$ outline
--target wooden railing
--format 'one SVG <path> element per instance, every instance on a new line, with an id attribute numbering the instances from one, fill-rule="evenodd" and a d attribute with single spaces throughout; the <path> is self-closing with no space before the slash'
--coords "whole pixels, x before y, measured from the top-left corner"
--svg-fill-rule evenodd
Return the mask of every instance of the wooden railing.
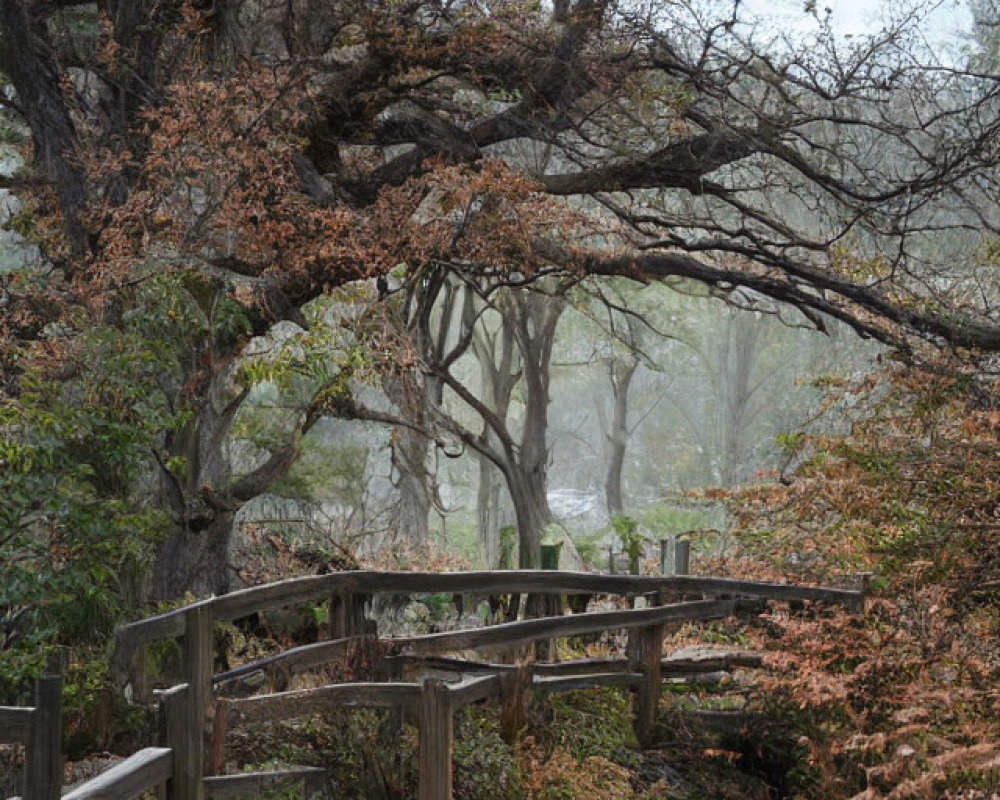
<path id="1" fill-rule="evenodd" d="M 465 704 L 501 699 L 505 731 L 517 731 L 525 692 L 616 686 L 632 690 L 634 723 L 639 742 L 649 742 L 664 676 L 760 664 L 752 653 L 699 662 L 662 656 L 664 629 L 670 623 L 724 617 L 759 605 L 762 598 L 835 603 L 861 610 L 864 596 L 858 591 L 689 576 L 636 576 L 547 571 L 416 573 L 359 571 L 287 580 L 208 599 L 121 627 L 116 634 L 114 672 L 140 699 L 144 694 L 141 654 L 144 646 L 161 639 L 182 639 L 185 682 L 157 694 L 161 709 L 163 747 L 146 749 L 68 795 L 73 800 L 107 797 L 127 800 L 153 788 L 166 800 L 200 800 L 205 797 L 228 797 L 281 780 L 298 780 L 310 797 L 322 791 L 323 771 L 305 768 L 227 776 L 207 774 L 224 768 L 226 733 L 235 725 L 294 718 L 332 709 L 368 707 L 393 709 L 399 719 L 414 722 L 419 730 L 419 800 L 445 800 L 451 797 L 453 714 Z M 254 673 L 286 675 L 332 665 L 365 640 L 378 637 L 373 622 L 365 618 L 366 604 L 379 593 L 476 595 L 528 594 L 558 598 L 564 595 L 614 595 L 646 598 L 646 607 L 565 615 L 561 599 L 535 604 L 534 608 L 556 616 L 505 622 L 485 627 L 381 640 L 371 651 L 381 654 L 373 671 L 385 680 L 333 684 L 305 690 L 283 691 L 236 699 L 215 692 Z M 281 607 L 314 603 L 318 600 L 330 604 L 330 639 L 285 651 L 223 673 L 212 674 L 214 624 Z M 563 637 L 599 634 L 619 630 L 628 632 L 627 658 L 515 665 L 444 657 L 450 652 L 508 650 Z M 31 710 L 19 709 L 7 716 L 0 712 L 0 732 L 15 729 L 27 737 Z M 26 800 L 59 796 L 25 793 Z"/>
<path id="2" fill-rule="evenodd" d="M 51 673 L 35 680 L 34 705 L 29 707 L 0 707 L 0 743 L 16 743 L 24 746 L 23 787 L 22 800 L 58 800 L 62 783 L 61 738 L 61 698 L 62 686 L 61 665 L 50 665 Z"/>
<path id="3" fill-rule="evenodd" d="M 171 749 L 151 747 L 143 749 L 77 788 L 62 796 L 62 800 L 112 800 L 131 800 L 150 790 L 157 790 L 160 797 L 165 797 L 167 781 L 172 777 L 174 770 L 174 754 Z"/>

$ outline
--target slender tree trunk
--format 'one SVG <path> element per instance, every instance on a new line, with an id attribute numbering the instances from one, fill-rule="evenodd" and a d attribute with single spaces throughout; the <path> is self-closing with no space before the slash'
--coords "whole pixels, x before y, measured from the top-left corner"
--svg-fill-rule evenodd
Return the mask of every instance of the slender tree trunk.
<path id="1" fill-rule="evenodd" d="M 513 330 L 521 358 L 524 395 L 524 419 L 516 462 L 508 469 L 507 479 L 517 518 L 519 533 L 519 562 L 522 568 L 540 565 L 540 543 L 545 527 L 555 520 L 547 501 L 547 474 L 549 451 L 547 438 L 550 370 L 551 356 L 558 321 L 566 307 L 561 298 L 527 293 L 511 293 L 511 306 L 515 321 Z"/>
<path id="2" fill-rule="evenodd" d="M 612 413 L 610 430 L 606 436 L 608 457 L 607 461 L 608 465 L 605 480 L 605 491 L 607 512 L 610 518 L 624 511 L 622 484 L 622 474 L 629 435 L 628 426 L 628 403 L 630 386 L 639 362 L 632 356 L 625 361 L 615 360 L 609 366 L 612 388 Z"/>
<path id="3" fill-rule="evenodd" d="M 494 464 L 484 456 L 480 456 L 477 498 L 477 530 L 479 549 L 489 570 L 500 568 L 501 547 L 500 538 L 500 530 L 503 525 L 510 523 L 506 517 L 503 502 L 504 478 Z"/>
<path id="4" fill-rule="evenodd" d="M 392 460 L 395 487 L 399 495 L 393 512 L 391 536 L 394 541 L 419 551 L 426 548 L 429 532 L 429 517 L 432 505 L 433 480 L 427 465 L 429 443 L 426 436 L 406 426 L 398 426 L 393 429 Z"/>
<path id="5" fill-rule="evenodd" d="M 480 367 L 480 382 L 483 401 L 498 419 L 507 420 L 513 391 L 520 378 L 519 358 L 510 321 L 502 316 L 498 329 L 492 331 L 482 325 L 472 339 L 472 348 Z M 500 529 L 513 520 L 504 519 L 504 510 L 501 505 L 504 476 L 489 459 L 481 455 L 477 501 L 477 532 L 480 551 L 489 569 L 500 568 L 501 554 Z M 499 452 L 499 438 L 487 422 L 478 439 L 485 446 Z M 463 323 L 470 329 L 477 324 L 476 310 L 471 301 L 463 305 Z"/>
<path id="6" fill-rule="evenodd" d="M 743 468 L 745 438 L 750 419 L 750 407 L 752 388 L 751 381 L 757 356 L 759 329 L 752 318 L 748 318 L 740 312 L 731 311 L 727 314 L 724 334 L 720 341 L 720 387 L 717 425 L 720 438 L 719 457 L 719 479 L 723 486 L 732 486 L 739 482 Z"/>
<path id="7" fill-rule="evenodd" d="M 189 591 L 199 595 L 228 593 L 232 576 L 228 557 L 234 517 L 242 505 L 266 491 L 291 468 L 299 454 L 301 439 L 308 429 L 309 423 L 296 433 L 289 443 L 272 451 L 266 460 L 244 475 L 234 477 L 226 448 L 234 421 L 248 394 L 245 390 L 221 400 L 229 371 L 221 361 L 214 372 L 220 389 L 208 388 L 198 415 L 181 430 L 169 436 L 165 442 L 166 460 L 158 453 L 156 459 L 159 466 L 159 502 L 174 518 L 174 529 L 160 545 L 152 570 L 152 599 L 171 600 Z M 170 458 L 183 463 L 183 469 L 169 463 Z"/>
<path id="8" fill-rule="evenodd" d="M 540 547 L 545 528 L 555 520 L 548 504 L 544 485 L 538 483 L 522 472 L 509 477 L 508 484 L 514 506 L 519 536 L 518 563 L 520 569 L 537 569 L 540 565 Z"/>

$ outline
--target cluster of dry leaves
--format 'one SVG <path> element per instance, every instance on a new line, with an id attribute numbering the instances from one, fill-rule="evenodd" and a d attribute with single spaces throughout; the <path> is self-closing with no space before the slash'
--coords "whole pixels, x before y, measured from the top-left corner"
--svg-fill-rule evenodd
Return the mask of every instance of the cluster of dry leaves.
<path id="1" fill-rule="evenodd" d="M 1000 665 L 998 592 L 1000 588 L 1000 416 L 995 389 L 970 378 L 900 368 L 883 381 L 849 389 L 865 398 L 849 435 L 799 441 L 809 457 L 791 486 L 765 486 L 744 491 L 735 505 L 742 534 L 739 556 L 711 565 L 730 574 L 772 579 L 781 575 L 829 584 L 867 581 L 870 592 L 863 617 L 827 609 L 821 614 L 775 608 L 748 626 L 747 636 L 768 655 L 758 698 L 785 697 L 808 722 L 802 738 L 815 779 L 810 796 L 879 800 L 883 798 L 994 798 L 1000 791 Z"/>

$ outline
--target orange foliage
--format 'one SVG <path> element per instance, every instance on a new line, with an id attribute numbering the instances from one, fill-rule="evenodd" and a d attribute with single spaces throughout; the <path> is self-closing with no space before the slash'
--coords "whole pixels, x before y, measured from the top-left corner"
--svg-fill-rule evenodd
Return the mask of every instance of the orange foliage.
<path id="1" fill-rule="evenodd" d="M 849 572 L 869 571 L 874 590 L 863 615 L 801 613 L 775 606 L 746 630 L 755 645 L 767 651 L 768 674 L 760 681 L 760 698 L 786 697 L 813 719 L 818 731 L 810 742 L 825 770 L 814 797 L 855 795 L 856 800 L 891 798 L 988 798 L 1000 780 L 1000 727 L 996 716 L 1000 660 L 996 637 L 1000 622 L 994 601 L 1000 582 L 1000 520 L 1000 470 L 995 391 L 961 377 L 899 369 L 882 386 L 865 386 L 866 410 L 847 437 L 813 438 L 808 445 L 816 451 L 792 486 L 757 487 L 743 493 L 734 507 L 743 531 L 741 557 L 716 564 L 734 574 L 773 578 L 776 571 L 822 582 L 844 581 Z M 861 786 L 846 776 L 863 774 Z"/>

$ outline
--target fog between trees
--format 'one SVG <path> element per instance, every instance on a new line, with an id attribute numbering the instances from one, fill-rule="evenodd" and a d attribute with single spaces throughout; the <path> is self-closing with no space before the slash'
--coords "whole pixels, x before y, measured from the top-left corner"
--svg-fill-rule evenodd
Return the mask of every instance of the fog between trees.
<path id="1" fill-rule="evenodd" d="M 744 483 L 779 462 L 778 436 L 809 416 L 819 401 L 807 378 L 857 367 L 837 361 L 863 339 L 879 342 L 904 361 L 950 354 L 975 371 L 1000 344 L 995 314 L 997 81 L 988 63 L 989 39 L 960 68 L 929 53 L 919 33 L 921 8 L 903 9 L 879 33 L 845 42 L 823 26 L 799 40 L 770 36 L 731 7 L 586 1 L 529 4 L 66 2 L 5 1 L 0 9 L 0 68 L 10 82 L 8 141 L 21 146 L 26 166 L 4 182 L 29 203 L 8 222 L 48 265 L 5 275 L 2 370 L 12 498 L 10 540 L 35 554 L 40 519 L 65 532 L 96 508 L 150 516 L 138 540 L 152 578 L 137 594 L 166 600 L 180 592 L 230 589 L 230 533 L 264 495 L 329 492 L 326 529 L 363 530 L 420 544 L 435 525 L 455 530 L 478 507 L 483 552 L 497 560 L 496 530 L 514 523 L 522 566 L 537 564 L 539 544 L 574 496 L 596 509 L 579 527 L 600 526 L 608 506 L 628 512 L 668 490 Z M 324 476 L 321 444 L 332 436 L 350 443 Z"/>

